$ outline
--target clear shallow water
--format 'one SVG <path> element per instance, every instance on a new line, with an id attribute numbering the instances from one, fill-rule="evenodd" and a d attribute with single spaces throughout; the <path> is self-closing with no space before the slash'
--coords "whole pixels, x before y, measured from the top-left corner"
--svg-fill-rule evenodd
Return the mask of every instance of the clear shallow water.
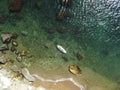
<path id="1" fill-rule="evenodd" d="M 75 32 L 79 32 L 81 33 L 76 33 L 72 36 L 75 38 L 76 42 L 80 44 L 82 43 L 83 45 L 83 47 L 89 47 L 89 46 L 93 48 L 93 51 L 91 51 L 91 57 L 89 57 L 88 62 L 92 64 L 93 65 L 88 65 L 91 67 L 97 71 L 95 72 L 97 72 L 119 83 L 120 80 L 118 79 L 120 75 L 120 71 L 119 67 L 120 63 L 119 58 L 120 60 L 120 1 L 118 0 L 80 0 L 82 1 L 76 0 L 78 1 L 74 1 L 74 3 L 72 9 L 70 9 L 70 12 L 72 12 L 74 17 L 69 19 L 68 18 L 68 22 L 75 26 L 78 26 L 76 30 L 76 28 L 74 29 L 73 27 L 73 33 Z M 92 62 L 91 60 L 92 58 Z"/>
<path id="2" fill-rule="evenodd" d="M 1 32 L 15 32 L 19 33 L 20 36 L 19 36 L 18 40 L 20 44 L 20 48 L 18 49 L 22 49 L 24 48 L 29 51 L 27 52 L 31 52 L 35 55 L 35 59 L 29 61 L 34 63 L 38 62 L 46 68 L 43 69 L 48 69 L 53 70 L 57 69 L 57 66 L 60 67 L 65 64 L 66 66 L 66 63 L 71 64 L 76 64 L 80 66 L 88 67 L 95 71 L 96 72 L 119 84 L 120 82 L 119 75 L 120 77 L 120 21 L 120 1 L 118 0 L 84 0 L 80 0 L 82 1 L 77 0 L 73 1 L 73 5 L 69 9 L 69 11 L 71 15 L 72 16 L 62 21 L 56 21 L 55 16 L 57 5 L 56 7 L 55 1 L 53 1 L 45 0 L 41 1 L 42 5 L 40 8 L 36 8 L 34 5 L 35 0 L 31 0 L 24 5 L 21 12 L 19 17 L 13 15 L 15 14 L 9 13 L 8 8 L 8 6 L 7 8 L 8 3 L 6 0 L 2 0 L 0 3 L 2 8 L 0 12 L 2 16 L 6 15 L 6 20 L 5 22 L 0 24 Z M 61 44 L 68 51 L 68 55 L 64 55 L 57 51 L 56 46 L 57 44 Z M 84 56 L 83 61 L 78 61 L 76 57 L 76 52 L 80 52 L 84 54 Z M 21 35 L 21 31 L 25 31 L 29 34 L 26 36 Z M 57 65 L 55 69 L 53 65 Z M 63 30 L 61 33 L 59 29 Z M 5 5 L 1 4 L 5 2 Z M 28 65 L 28 61 L 26 61 Z"/>

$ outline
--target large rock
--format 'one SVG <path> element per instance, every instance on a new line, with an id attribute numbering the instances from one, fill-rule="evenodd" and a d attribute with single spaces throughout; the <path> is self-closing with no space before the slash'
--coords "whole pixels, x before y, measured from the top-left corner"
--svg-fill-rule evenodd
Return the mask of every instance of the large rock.
<path id="1" fill-rule="evenodd" d="M 0 51 L 4 51 L 9 49 L 8 45 L 6 44 L 2 44 L 0 47 Z"/>
<path id="2" fill-rule="evenodd" d="M 9 11 L 14 12 L 20 12 L 22 8 L 22 0 L 15 0 L 10 2 L 8 7 Z"/>
<path id="3" fill-rule="evenodd" d="M 35 5 L 38 10 L 42 8 L 43 2 L 40 0 L 36 0 L 35 3 Z"/>
<path id="4" fill-rule="evenodd" d="M 29 72 L 27 68 L 23 68 L 21 72 L 26 79 L 31 82 L 35 81 L 35 79 Z"/>
<path id="5" fill-rule="evenodd" d="M 69 68 L 69 70 L 71 73 L 76 75 L 81 73 L 81 70 L 78 66 L 74 65 L 70 65 Z"/>
<path id="6" fill-rule="evenodd" d="M 2 42 L 8 44 L 11 40 L 12 34 L 8 33 L 2 33 L 1 36 Z"/>
<path id="7" fill-rule="evenodd" d="M 20 72 L 19 68 L 15 65 L 11 66 L 13 67 L 10 67 L 11 70 L 15 72 Z"/>
<path id="8" fill-rule="evenodd" d="M 0 62 L 1 64 L 5 64 L 7 60 L 6 60 L 4 56 L 1 56 L 0 58 Z"/>

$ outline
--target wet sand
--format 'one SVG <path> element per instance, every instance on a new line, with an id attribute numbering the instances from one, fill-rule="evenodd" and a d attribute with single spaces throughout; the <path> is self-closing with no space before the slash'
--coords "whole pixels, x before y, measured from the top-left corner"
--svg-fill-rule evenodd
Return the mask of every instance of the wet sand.
<path id="1" fill-rule="evenodd" d="M 32 85 L 36 87 L 42 86 L 46 88 L 48 90 L 63 90 L 61 89 L 68 90 L 80 90 L 80 88 L 75 85 L 70 81 L 64 81 L 55 83 L 57 82 L 45 82 L 47 81 L 43 82 L 45 81 L 35 80 L 37 81 L 32 84 Z"/>
<path id="2" fill-rule="evenodd" d="M 68 90 L 116 90 L 116 89 L 118 85 L 115 83 L 107 79 L 107 78 L 100 75 L 91 70 L 92 69 L 87 68 L 83 68 L 83 73 L 80 75 L 74 75 L 70 73 L 58 75 L 57 76 L 52 74 L 53 75 L 49 74 L 48 73 L 48 78 L 47 76 L 46 78 L 47 74 L 45 75 L 43 74 L 46 74 L 41 72 L 41 75 L 44 77 L 45 76 L 46 81 L 36 80 L 36 82 L 33 82 L 32 85 L 36 87 L 41 86 L 42 86 L 49 90 L 63 90 L 61 89 Z M 74 82 L 72 81 L 66 80 L 64 81 L 65 80 L 58 82 L 51 82 L 52 80 L 55 81 L 63 78 L 70 78 L 74 80 Z M 84 87 L 85 88 L 80 88 L 80 87 Z M 50 78 L 49 76 L 51 76 L 51 80 Z M 77 82 L 78 86 L 76 84 Z"/>
<path id="3" fill-rule="evenodd" d="M 68 90 L 116 90 L 116 89 L 118 85 L 115 83 L 107 79 L 107 78 L 100 75 L 90 69 L 86 67 L 82 67 L 81 70 L 82 68 L 82 74 L 74 75 L 69 72 L 67 68 L 63 67 L 58 69 L 59 70 L 53 71 L 55 70 L 46 70 L 42 68 L 42 66 L 38 69 L 37 65 L 36 68 L 32 68 L 29 70 L 32 75 L 36 77 L 37 77 L 35 82 L 34 80 L 34 82 L 29 85 L 31 85 L 35 87 L 39 87 L 41 86 L 45 88 L 47 89 L 45 90 L 63 90 L 61 89 Z M 5 69 L 7 67 L 10 67 L 12 64 L 8 66 L 8 64 L 4 65 Z"/>

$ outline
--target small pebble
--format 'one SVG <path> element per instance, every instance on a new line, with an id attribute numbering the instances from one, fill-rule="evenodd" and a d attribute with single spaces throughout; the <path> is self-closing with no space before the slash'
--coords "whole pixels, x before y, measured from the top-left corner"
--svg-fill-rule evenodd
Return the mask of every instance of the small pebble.
<path id="1" fill-rule="evenodd" d="M 15 50 L 17 49 L 13 46 L 9 49 L 13 52 L 17 51 Z"/>
<path id="2" fill-rule="evenodd" d="M 15 32 L 13 34 L 12 32 L 12 37 L 10 38 L 15 39 L 18 37 L 18 34 Z"/>
<path id="3" fill-rule="evenodd" d="M 16 55 L 19 55 L 20 53 L 17 49 L 15 52 Z"/>
<path id="4" fill-rule="evenodd" d="M 16 58 L 18 62 L 21 62 L 22 60 L 22 58 L 19 54 Z"/>
<path id="5" fill-rule="evenodd" d="M 17 42 L 13 40 L 12 43 L 13 46 L 17 47 L 18 45 L 18 43 Z"/>
<path id="6" fill-rule="evenodd" d="M 23 49 L 20 53 L 21 56 L 26 56 L 26 51 L 24 50 Z"/>

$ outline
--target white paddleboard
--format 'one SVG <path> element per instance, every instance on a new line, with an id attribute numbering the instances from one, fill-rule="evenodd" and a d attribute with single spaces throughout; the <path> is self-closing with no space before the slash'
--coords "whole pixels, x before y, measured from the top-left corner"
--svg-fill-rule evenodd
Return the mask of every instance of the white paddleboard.
<path id="1" fill-rule="evenodd" d="M 68 52 L 60 45 L 57 45 L 58 50 L 65 54 Z"/>

